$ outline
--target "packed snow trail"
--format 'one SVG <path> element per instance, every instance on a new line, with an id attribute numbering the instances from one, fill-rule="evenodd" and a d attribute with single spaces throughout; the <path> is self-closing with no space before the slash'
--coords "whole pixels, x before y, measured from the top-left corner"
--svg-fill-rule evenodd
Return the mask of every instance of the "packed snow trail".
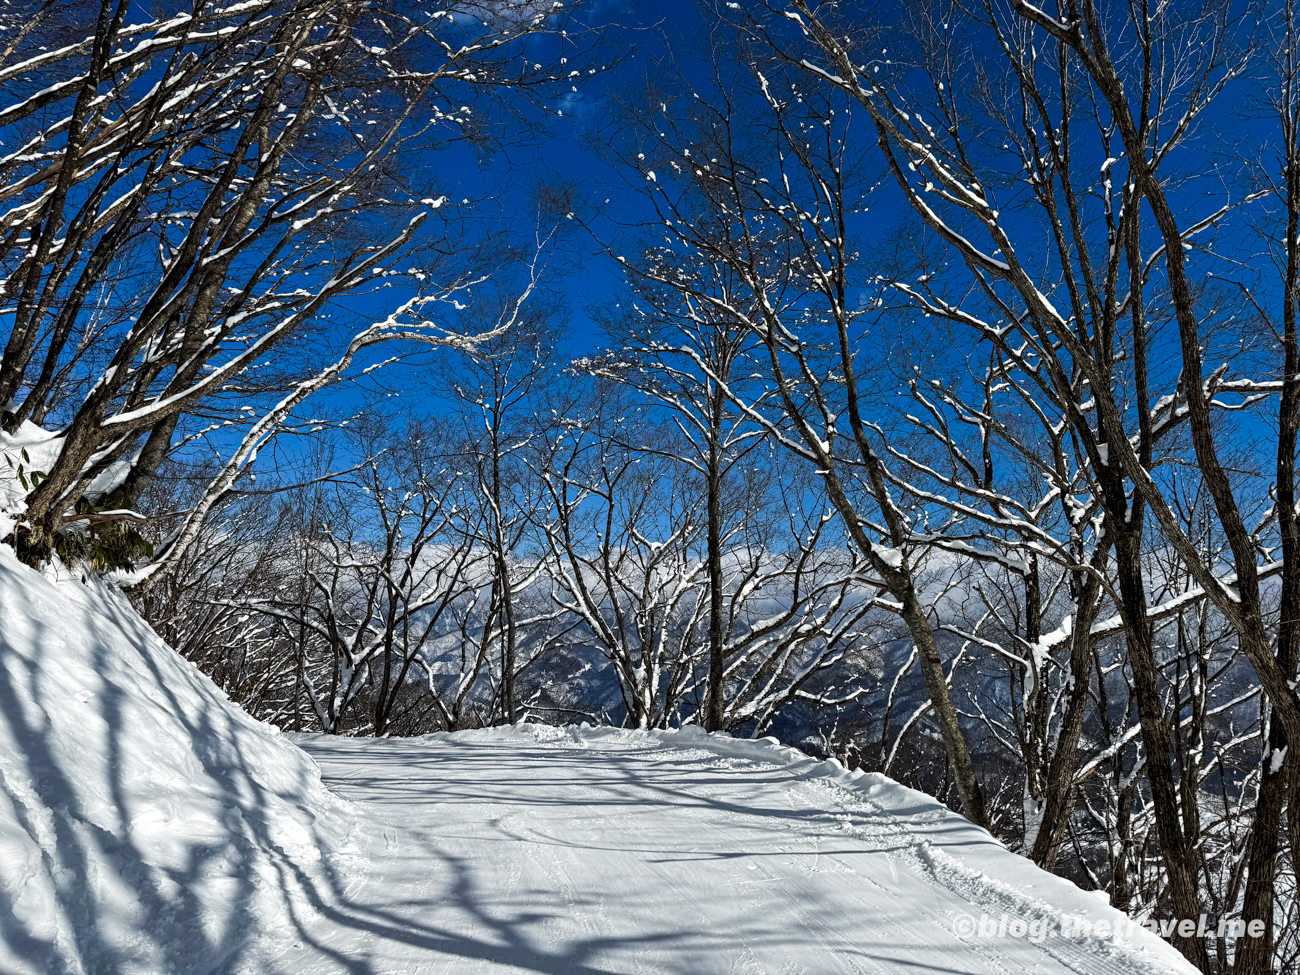
<path id="1" fill-rule="evenodd" d="M 300 975 L 336 972 L 597 975 L 617 973 L 749 973 L 1072 972 L 1121 975 L 1189 970 L 1167 945 L 1143 934 L 1128 943 L 1094 939 L 956 936 L 960 917 L 1059 918 L 1061 911 L 1118 918 L 1102 901 L 1032 867 L 932 800 L 878 776 L 857 776 L 766 742 L 735 741 L 698 732 L 658 733 L 525 726 L 412 740 L 297 739 L 320 765 L 325 784 L 352 804 L 361 821 L 346 869 L 346 888 L 294 946 L 250 959 L 248 970 Z"/>

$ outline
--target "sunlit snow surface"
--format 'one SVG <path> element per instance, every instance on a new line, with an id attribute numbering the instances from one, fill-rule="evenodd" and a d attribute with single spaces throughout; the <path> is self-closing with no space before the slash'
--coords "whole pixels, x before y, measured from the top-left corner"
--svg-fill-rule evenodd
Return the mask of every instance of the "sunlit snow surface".
<path id="1" fill-rule="evenodd" d="M 65 576 L 54 581 L 17 563 L 10 551 L 0 546 L 0 973 L 176 973 L 222 971 L 243 956 L 253 935 L 293 939 L 291 905 L 307 901 L 328 876 L 321 851 L 349 842 L 354 819 L 346 805 L 323 789 L 314 762 L 279 734 L 236 709 L 210 681 L 163 644 L 118 592 Z"/>
<path id="2" fill-rule="evenodd" d="M 982 914 L 1056 921 L 1063 912 L 1101 920 L 1120 917 L 1096 897 L 1037 870 L 926 797 L 877 776 L 852 774 L 770 742 L 743 742 L 696 732 L 649 733 L 536 726 L 391 741 L 297 737 L 319 768 L 287 737 L 242 715 L 203 677 L 159 642 L 118 594 L 69 579 L 50 580 L 19 565 L 0 553 L 0 968 L 1 972 L 576 973 L 1082 972 L 1123 974 L 1190 971 L 1167 945 L 1140 932 L 1127 941 L 957 937 L 953 922 Z"/>

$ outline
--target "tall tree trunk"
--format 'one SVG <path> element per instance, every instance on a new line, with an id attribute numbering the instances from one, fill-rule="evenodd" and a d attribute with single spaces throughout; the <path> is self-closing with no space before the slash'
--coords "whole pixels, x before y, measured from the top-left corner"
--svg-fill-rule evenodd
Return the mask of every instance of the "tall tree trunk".
<path id="1" fill-rule="evenodd" d="M 1146 755 L 1147 778 L 1150 785 L 1156 826 L 1169 882 L 1169 902 L 1176 919 L 1199 919 L 1202 909 L 1198 886 L 1198 862 L 1193 838 L 1185 830 L 1180 813 L 1178 784 L 1172 762 L 1172 737 L 1159 687 L 1159 673 L 1152 643 L 1151 627 L 1147 617 L 1146 595 L 1140 561 L 1142 528 L 1140 500 L 1134 497 L 1134 510 L 1116 526 L 1116 565 L 1121 597 L 1121 616 L 1124 623 L 1142 740 Z M 1209 971 L 1209 961 L 1204 938 L 1182 935 L 1175 929 L 1173 945 L 1202 971 Z"/>
<path id="2" fill-rule="evenodd" d="M 721 503 L 722 476 L 719 443 L 721 435 L 721 392 L 712 397 L 713 404 L 706 476 L 707 486 L 707 552 L 710 599 L 709 622 L 709 673 L 707 715 L 707 728 L 712 731 L 725 731 L 725 653 L 723 623 L 724 606 L 723 593 Z"/>
<path id="3" fill-rule="evenodd" d="M 492 499 L 496 572 L 500 589 L 500 606 L 503 624 L 501 661 L 502 673 L 502 709 L 505 723 L 514 725 L 516 716 L 515 681 L 516 622 L 512 598 L 506 537 L 503 525 L 503 495 L 500 465 L 501 450 L 500 435 L 500 416 L 494 418 L 491 443 L 492 457 Z"/>
<path id="4" fill-rule="evenodd" d="M 1247 852 L 1247 881 L 1241 912 L 1243 925 L 1260 918 L 1266 924 L 1263 936 L 1237 939 L 1233 968 L 1234 975 L 1269 975 L 1273 970 L 1275 892 L 1284 801 L 1286 797 L 1291 761 L 1275 762 L 1286 747 L 1286 736 L 1279 722 L 1273 721 L 1267 738 L 1268 748 L 1264 756 L 1262 775 Z"/>
<path id="5" fill-rule="evenodd" d="M 965 814 L 975 823 L 988 829 L 990 825 L 984 798 L 948 686 L 937 644 L 928 620 L 913 587 L 909 583 L 902 592 L 903 616 L 916 644 L 922 673 L 947 752 L 950 766 L 960 793 Z"/>
<path id="6" fill-rule="evenodd" d="M 1074 779 L 1078 766 L 1078 747 L 1089 701 L 1089 689 L 1093 650 L 1091 630 L 1100 606 L 1100 578 L 1097 572 L 1081 573 L 1077 581 L 1076 616 L 1071 636 L 1069 693 L 1065 713 L 1053 756 L 1047 771 L 1044 792 L 1042 821 L 1032 847 L 1032 859 L 1040 866 L 1049 871 L 1054 870 L 1073 803 Z M 1093 568 L 1104 568 L 1111 547 L 1109 535 L 1102 535 L 1091 560 Z"/>
<path id="7" fill-rule="evenodd" d="M 1296 515 L 1295 462 L 1297 436 L 1300 431 L 1300 339 L 1297 335 L 1297 304 L 1300 300 L 1300 130 L 1295 110 L 1295 76 L 1300 67 L 1294 63 L 1296 42 L 1293 3 L 1285 4 L 1288 73 L 1285 78 L 1282 122 L 1287 151 L 1285 178 L 1287 214 L 1285 246 L 1287 258 L 1283 299 L 1283 362 L 1275 484 L 1283 566 L 1279 612 L 1277 657 L 1280 668 L 1287 679 L 1294 682 L 1300 650 L 1300 521 Z M 1271 722 L 1247 856 L 1247 878 L 1241 921 L 1262 920 L 1266 926 L 1263 937 L 1239 939 L 1233 969 L 1237 975 L 1266 975 L 1272 968 L 1274 942 L 1274 888 L 1282 827 L 1282 814 L 1290 783 L 1299 767 L 1288 751 L 1288 738 L 1279 719 Z M 1298 811 L 1294 806 L 1288 811 L 1293 829 Z M 1298 853 L 1292 844 L 1292 858 Z"/>

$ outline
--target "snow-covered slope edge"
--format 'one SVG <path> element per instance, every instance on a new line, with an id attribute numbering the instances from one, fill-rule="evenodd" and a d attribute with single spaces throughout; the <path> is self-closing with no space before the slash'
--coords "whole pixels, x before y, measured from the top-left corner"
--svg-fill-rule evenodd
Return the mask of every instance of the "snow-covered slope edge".
<path id="1" fill-rule="evenodd" d="M 635 731 L 587 726 L 559 729 L 541 725 L 430 735 L 426 739 L 526 736 L 543 742 L 565 737 L 580 745 L 612 738 L 656 740 L 665 751 L 713 754 L 722 761 L 781 765 L 802 781 L 837 794 L 827 798 L 825 809 L 840 811 L 834 831 L 898 851 L 894 855 L 933 878 L 935 883 L 954 892 L 970 906 L 951 918 L 952 931 L 977 954 L 989 938 L 1008 938 L 1005 925 L 999 933 L 980 932 L 979 925 L 1018 919 L 1046 933 L 1041 947 L 1071 969 L 1078 953 L 1056 950 L 1069 940 L 1097 959 L 1098 970 L 1117 968 L 1134 973 L 1194 973 L 1195 969 L 1168 943 L 1109 905 L 1104 895 L 1082 890 L 1069 880 L 1042 871 L 1029 860 L 1010 851 L 988 833 L 925 794 L 906 787 L 881 774 L 846 770 L 837 760 L 817 760 L 772 738 L 746 741 L 692 726 L 676 730 Z"/>
<path id="2" fill-rule="evenodd" d="M 332 848 L 350 830 L 348 809 L 323 789 L 315 763 L 275 730 L 244 715 L 203 675 L 163 644 L 120 593 L 107 586 L 41 575 L 0 549 L 0 923 L 0 972 L 102 972 L 201 973 L 234 962 L 258 928 L 270 936 L 294 914 L 287 907 L 311 900 L 328 881 L 324 837 Z"/>
<path id="3" fill-rule="evenodd" d="M 1067 879 L 1045 872 L 1026 858 L 1010 852 L 988 832 L 960 816 L 929 795 L 906 787 L 879 772 L 850 771 L 835 759 L 817 760 L 770 737 L 757 741 L 735 740 L 724 734 L 709 734 L 696 727 L 674 732 L 653 732 L 666 744 L 677 744 L 682 737 L 719 755 L 788 766 L 810 779 L 820 779 L 857 797 L 868 811 L 888 813 L 899 838 L 940 884 L 966 894 L 990 919 L 1017 918 L 1060 936 L 1062 931 L 1098 930 L 1110 933 L 1090 938 L 1102 953 L 1135 961 L 1135 971 L 1160 970 L 1195 971 L 1173 946 L 1114 908 L 1103 893 L 1084 891 Z M 987 937 L 976 929 L 968 939 L 974 944 Z"/>

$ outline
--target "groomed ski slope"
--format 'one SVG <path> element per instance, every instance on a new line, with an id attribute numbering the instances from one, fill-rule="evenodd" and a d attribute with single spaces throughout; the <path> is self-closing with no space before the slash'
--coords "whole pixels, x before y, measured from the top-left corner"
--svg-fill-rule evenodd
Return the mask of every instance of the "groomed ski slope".
<path id="1" fill-rule="evenodd" d="M 1135 973 L 1191 971 L 1167 945 L 1142 931 L 1128 940 L 957 936 L 958 918 L 1006 915 L 1058 926 L 1063 912 L 1099 920 L 1120 917 L 1099 898 L 1037 869 L 931 799 L 880 776 L 851 773 L 774 743 L 733 740 L 696 731 L 650 732 L 527 725 L 402 741 L 343 740 L 303 735 L 299 744 L 318 761 L 326 784 L 364 813 L 348 895 L 336 914 L 311 928 L 312 938 L 270 959 L 263 970 L 287 973 L 342 972 L 362 958 L 362 971 L 438 973 L 809 973 Z"/>
<path id="2" fill-rule="evenodd" d="M 1140 930 L 1123 940 L 1058 936 L 1062 917 L 1120 920 L 1103 901 L 1033 867 L 927 797 L 879 776 L 851 773 L 770 742 L 739 741 L 695 731 L 652 732 L 536 726 L 382 741 L 283 735 L 249 718 L 157 639 L 119 594 L 102 585 L 35 573 L 0 554 L 0 972 L 128 973 L 604 973 L 1071 972 L 1128 974 L 1191 971 L 1168 945 Z M 1036 921 L 1054 934 L 1040 941 L 960 932 L 981 915 Z"/>

